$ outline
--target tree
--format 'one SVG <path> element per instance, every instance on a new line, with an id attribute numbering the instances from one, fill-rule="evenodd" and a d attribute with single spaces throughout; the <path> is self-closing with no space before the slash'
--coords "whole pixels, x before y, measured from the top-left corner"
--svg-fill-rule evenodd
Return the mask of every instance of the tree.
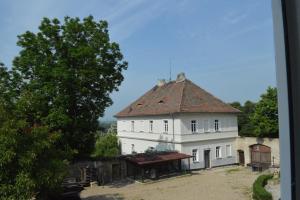
<path id="1" fill-rule="evenodd" d="M 25 96 L 32 100 L 21 112 L 26 119 L 28 123 L 32 125 L 36 124 L 48 126 L 51 131 L 61 131 L 62 135 L 62 140 L 61 144 L 67 149 L 71 148 L 78 156 L 85 155 L 89 155 L 94 145 L 95 139 L 95 133 L 98 128 L 98 118 L 102 116 L 106 107 L 111 105 L 112 101 L 109 95 L 112 91 L 117 90 L 123 79 L 122 71 L 127 68 L 127 62 L 123 61 L 123 56 L 120 51 L 118 44 L 110 41 L 108 30 L 108 25 L 106 21 L 94 21 L 92 15 L 82 20 L 75 18 L 66 17 L 62 25 L 58 19 L 51 20 L 47 18 L 43 19 L 37 33 L 27 32 L 19 36 L 18 44 L 21 48 L 20 54 L 13 61 L 13 76 L 19 87 L 21 92 L 20 96 Z"/>
<path id="2" fill-rule="evenodd" d="M 91 155 L 94 157 L 112 157 L 116 156 L 120 154 L 120 146 L 119 144 L 117 135 L 114 133 L 106 133 L 108 134 L 98 136 L 97 140 L 96 141 L 94 153 Z"/>
<path id="3" fill-rule="evenodd" d="M 278 116 L 277 95 L 277 90 L 276 88 L 268 87 L 267 92 L 263 94 L 262 93 L 261 98 L 255 107 L 255 112 L 252 114 L 250 118 L 255 128 L 255 132 L 256 136 L 261 137 L 278 137 Z"/>
<path id="4" fill-rule="evenodd" d="M 98 118 L 102 116 L 105 108 L 113 103 L 109 96 L 112 91 L 117 90 L 123 79 L 122 73 L 127 67 L 127 62 L 123 61 L 123 57 L 117 44 L 110 41 L 107 22 L 102 21 L 96 23 L 91 16 L 82 20 L 66 17 L 62 25 L 57 19 L 50 20 L 44 17 L 37 33 L 27 32 L 19 36 L 18 45 L 22 48 L 19 54 L 14 60 L 12 70 L 9 71 L 0 63 L 0 199 L 47 199 L 59 189 L 66 172 L 66 168 L 74 153 L 78 156 L 89 154 L 93 149 L 95 140 L 95 134 L 98 127 Z"/>
<path id="5" fill-rule="evenodd" d="M 242 105 L 238 102 L 234 102 L 230 105 L 238 109 L 242 112 L 238 116 L 238 125 L 239 135 L 242 136 L 254 136 L 254 126 L 251 121 L 250 118 L 250 117 L 254 112 L 255 107 L 255 103 L 254 103 L 250 101 L 247 101 L 243 104 L 245 105 Z"/>

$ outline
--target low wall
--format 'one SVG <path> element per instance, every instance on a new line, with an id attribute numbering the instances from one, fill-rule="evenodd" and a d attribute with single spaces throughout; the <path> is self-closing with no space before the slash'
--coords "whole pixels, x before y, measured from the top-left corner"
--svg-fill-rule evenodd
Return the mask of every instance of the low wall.
<path id="1" fill-rule="evenodd" d="M 279 139 L 277 138 L 266 138 L 246 137 L 238 137 L 236 141 L 237 143 L 237 150 L 243 150 L 244 152 L 245 160 L 245 164 L 247 164 L 251 162 L 250 148 L 248 147 L 254 144 L 262 144 L 271 147 L 271 163 L 279 166 L 280 160 L 279 141 Z"/>

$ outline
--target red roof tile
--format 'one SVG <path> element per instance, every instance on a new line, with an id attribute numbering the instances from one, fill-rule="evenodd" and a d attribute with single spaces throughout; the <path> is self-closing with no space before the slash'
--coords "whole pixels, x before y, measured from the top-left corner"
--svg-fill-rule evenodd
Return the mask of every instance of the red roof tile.
<path id="1" fill-rule="evenodd" d="M 154 87 L 134 102 L 121 111 L 114 116 L 118 117 L 140 116 L 157 115 L 169 114 L 178 113 L 239 113 L 240 111 L 225 103 L 187 79 L 179 82 L 173 81 L 167 83 L 162 86 L 156 86 Z"/>
<path id="2" fill-rule="evenodd" d="M 126 161 L 127 160 L 139 165 L 145 165 L 150 164 L 164 162 L 166 161 L 179 160 L 193 157 L 191 156 L 186 154 L 175 152 L 155 152 L 157 153 L 150 154 L 142 153 L 134 155 L 128 156 L 126 157 Z"/>

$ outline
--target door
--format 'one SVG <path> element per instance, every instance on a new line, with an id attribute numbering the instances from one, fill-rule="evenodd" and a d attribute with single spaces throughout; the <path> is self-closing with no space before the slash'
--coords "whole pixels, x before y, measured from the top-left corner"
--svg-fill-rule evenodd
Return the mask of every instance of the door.
<path id="1" fill-rule="evenodd" d="M 243 165 L 245 164 L 244 151 L 242 150 L 238 150 L 239 160 L 239 165 L 245 166 Z"/>
<path id="2" fill-rule="evenodd" d="M 113 164 L 112 167 L 112 181 L 119 180 L 121 177 L 121 172 L 120 174 L 121 170 L 120 165 L 118 164 Z"/>
<path id="3" fill-rule="evenodd" d="M 210 168 L 210 150 L 204 150 L 204 168 Z"/>

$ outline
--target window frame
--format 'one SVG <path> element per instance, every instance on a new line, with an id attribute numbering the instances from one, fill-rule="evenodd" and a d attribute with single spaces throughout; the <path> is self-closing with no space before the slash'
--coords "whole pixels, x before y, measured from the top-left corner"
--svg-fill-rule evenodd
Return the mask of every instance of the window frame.
<path id="1" fill-rule="evenodd" d="M 197 149 L 192 149 L 192 159 L 193 163 L 195 163 L 199 162 L 199 150 Z M 195 156 L 194 154 L 195 151 Z"/>
<path id="2" fill-rule="evenodd" d="M 149 132 L 152 133 L 153 133 L 153 120 L 150 120 L 149 123 Z"/>
<path id="3" fill-rule="evenodd" d="M 220 120 L 219 119 L 215 119 L 214 122 L 214 131 L 216 132 L 220 132 Z"/>
<path id="4" fill-rule="evenodd" d="M 191 133 L 195 134 L 196 132 L 197 134 L 197 121 L 195 120 L 191 120 Z"/>
<path id="5" fill-rule="evenodd" d="M 131 129 L 130 127 L 131 132 L 135 132 L 135 121 L 133 119 L 131 122 Z"/>
<path id="6" fill-rule="evenodd" d="M 203 127 L 204 133 L 209 133 L 210 131 L 210 124 L 208 119 L 205 119 L 203 122 Z M 206 128 L 206 124 L 207 126 L 207 131 Z"/>
<path id="7" fill-rule="evenodd" d="M 226 155 L 226 157 L 232 157 L 232 145 L 231 144 L 227 144 L 225 147 Z M 229 153 L 227 148 L 227 147 L 229 147 Z"/>
<path id="8" fill-rule="evenodd" d="M 164 133 L 168 133 L 169 131 L 169 125 L 168 120 L 163 120 L 164 130 L 163 134 Z"/>
<path id="9" fill-rule="evenodd" d="M 216 159 L 222 159 L 222 147 L 220 146 L 216 146 L 215 150 L 217 151 L 215 153 Z"/>

